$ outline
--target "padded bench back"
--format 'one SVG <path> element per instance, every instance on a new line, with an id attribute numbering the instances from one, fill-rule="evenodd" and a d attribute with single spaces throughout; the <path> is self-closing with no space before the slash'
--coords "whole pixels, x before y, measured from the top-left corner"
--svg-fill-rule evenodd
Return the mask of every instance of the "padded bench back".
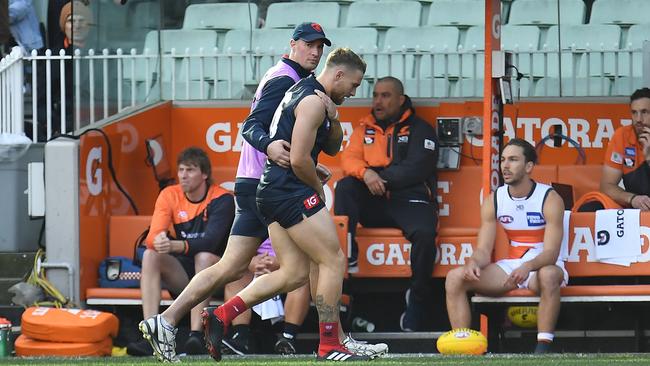
<path id="1" fill-rule="evenodd" d="M 567 166 L 558 166 L 558 182 L 571 185 L 573 186 L 574 201 L 577 201 L 580 197 L 589 192 L 599 190 L 600 179 L 602 174 L 602 165 L 569 165 Z"/>
<path id="2" fill-rule="evenodd" d="M 151 216 L 141 215 L 143 216 L 111 216 L 109 219 L 109 256 L 123 256 L 129 258 L 133 257 L 135 241 L 149 226 L 151 221 Z"/>

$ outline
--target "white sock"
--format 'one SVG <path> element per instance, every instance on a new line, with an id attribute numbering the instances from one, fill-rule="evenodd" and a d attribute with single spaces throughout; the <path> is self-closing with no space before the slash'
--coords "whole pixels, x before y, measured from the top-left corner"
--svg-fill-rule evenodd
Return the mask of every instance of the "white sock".
<path id="1" fill-rule="evenodd" d="M 554 334 L 553 333 L 539 332 L 537 336 L 537 340 L 540 341 L 553 342 L 554 338 Z"/>

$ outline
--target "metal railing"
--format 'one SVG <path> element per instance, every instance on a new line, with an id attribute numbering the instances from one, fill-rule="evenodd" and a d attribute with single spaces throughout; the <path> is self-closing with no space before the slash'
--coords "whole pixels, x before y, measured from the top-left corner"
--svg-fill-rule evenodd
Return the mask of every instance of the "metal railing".
<path id="1" fill-rule="evenodd" d="M 23 56 L 16 47 L 0 64 L 0 129 L 0 133 L 23 133 L 23 121 L 33 121 L 30 130 L 26 131 L 34 142 L 43 142 L 56 133 L 68 133 L 87 126 L 93 126 L 118 113 L 161 100 L 194 100 L 249 99 L 266 69 L 276 63 L 285 50 L 252 50 L 186 49 L 179 52 L 175 49 L 161 55 L 146 50 L 139 54 L 134 48 L 128 52 L 118 49 L 112 53 L 105 49 L 100 52 L 76 50 L 73 57 L 61 51 L 55 56 L 49 49 L 44 55 Z M 513 62 L 524 78 L 513 86 L 522 88 L 521 97 L 546 96 L 597 96 L 628 95 L 641 84 L 641 49 L 607 49 L 601 45 L 596 49 L 579 49 L 575 47 L 559 52 L 545 47 L 541 50 L 515 48 Z M 356 50 L 368 62 L 368 69 L 356 96 L 362 98 L 372 97 L 372 84 L 380 77 L 391 75 L 403 80 L 409 96 L 426 98 L 481 97 L 483 89 L 483 50 L 459 48 L 450 50 L 418 49 Z M 31 67 L 31 82 L 23 78 L 23 65 Z"/>
<path id="2" fill-rule="evenodd" d="M 22 54 L 20 48 L 16 47 L 4 58 L 0 62 L 0 134 L 5 135 L 21 135 L 23 132 L 23 73 Z"/>

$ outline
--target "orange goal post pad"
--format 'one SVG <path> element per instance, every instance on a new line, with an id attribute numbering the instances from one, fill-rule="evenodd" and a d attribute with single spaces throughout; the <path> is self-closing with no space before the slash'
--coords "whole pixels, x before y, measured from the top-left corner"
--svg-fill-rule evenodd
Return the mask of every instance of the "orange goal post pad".
<path id="1" fill-rule="evenodd" d="M 23 334 L 35 340 L 54 342 L 89 343 L 100 342 L 109 337 L 116 337 L 118 333 L 119 321 L 117 317 L 110 313 L 93 310 L 83 309 L 64 309 L 40 307 L 30 307 L 22 314 L 21 325 Z"/>
<path id="2" fill-rule="evenodd" d="M 18 356 L 65 356 L 72 357 L 95 356 L 110 356 L 112 349 L 112 339 L 108 337 L 103 339 L 98 342 L 74 343 L 52 342 L 34 340 L 22 334 L 15 341 L 14 347 Z"/>

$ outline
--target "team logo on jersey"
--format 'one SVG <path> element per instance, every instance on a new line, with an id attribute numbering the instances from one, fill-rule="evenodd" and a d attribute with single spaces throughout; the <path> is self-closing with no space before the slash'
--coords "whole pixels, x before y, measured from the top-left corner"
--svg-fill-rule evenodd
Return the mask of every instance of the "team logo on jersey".
<path id="1" fill-rule="evenodd" d="M 371 128 L 366 128 L 365 130 L 365 134 L 368 135 L 375 135 L 375 130 Z"/>
<path id="2" fill-rule="evenodd" d="M 516 210 L 519 211 L 524 211 L 525 208 L 523 204 L 517 204 L 516 206 Z"/>
<path id="3" fill-rule="evenodd" d="M 625 155 L 633 157 L 637 156 L 636 155 L 636 149 L 633 147 L 625 147 Z"/>
<path id="4" fill-rule="evenodd" d="M 546 224 L 546 223 L 541 213 L 537 212 L 527 212 L 526 214 L 527 218 L 527 222 L 529 226 L 542 226 Z"/>
<path id="5" fill-rule="evenodd" d="M 436 144 L 433 140 L 425 139 L 424 142 L 424 148 L 430 150 L 435 150 Z"/>
<path id="6" fill-rule="evenodd" d="M 512 223 L 514 220 L 515 219 L 511 216 L 507 215 L 503 215 L 498 218 L 501 223 L 506 224 Z"/>
<path id="7" fill-rule="evenodd" d="M 409 137 L 408 135 L 403 135 L 405 136 L 398 136 L 398 141 L 396 142 L 401 143 L 408 143 Z"/>
<path id="8" fill-rule="evenodd" d="M 635 163 L 634 159 L 628 158 L 626 157 L 624 160 L 625 166 L 629 167 L 633 167 Z"/>
<path id="9" fill-rule="evenodd" d="M 186 219 L 188 216 L 187 212 L 182 210 L 178 212 L 178 214 L 179 218 L 184 219 Z"/>
<path id="10" fill-rule="evenodd" d="M 611 161 L 617 164 L 621 164 L 623 163 L 623 159 L 621 155 L 619 153 L 615 152 L 613 152 L 611 156 Z"/>
<path id="11" fill-rule="evenodd" d="M 364 139 L 364 143 L 366 144 L 370 144 L 374 143 L 374 137 L 369 136 L 365 136 Z"/>
<path id="12" fill-rule="evenodd" d="M 317 205 L 320 201 L 318 194 L 317 195 L 316 193 L 309 197 L 310 198 L 305 199 L 303 203 L 306 208 L 307 209 L 311 209 Z"/>

